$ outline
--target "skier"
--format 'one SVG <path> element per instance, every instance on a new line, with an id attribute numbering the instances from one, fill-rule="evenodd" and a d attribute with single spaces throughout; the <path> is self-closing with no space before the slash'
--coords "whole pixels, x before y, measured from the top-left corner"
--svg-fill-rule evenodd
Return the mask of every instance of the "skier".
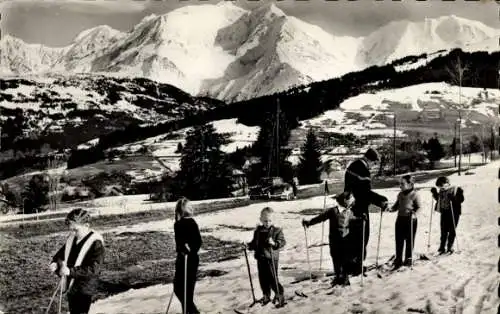
<path id="1" fill-rule="evenodd" d="M 420 199 L 418 194 L 414 188 L 414 178 L 410 175 L 406 175 L 401 178 L 400 185 L 401 190 L 398 195 L 396 201 L 389 211 L 398 211 L 398 214 L 395 225 L 395 230 L 396 252 L 394 263 L 394 269 L 399 269 L 402 265 L 407 266 L 412 265 L 412 254 L 414 246 L 417 224 L 417 218 L 415 215 L 421 207 Z M 405 246 L 405 258 L 404 263 L 402 258 L 403 250 L 403 246 Z"/>
<path id="2" fill-rule="evenodd" d="M 461 213 L 461 208 L 464 201 L 464 193 L 461 187 L 450 185 L 449 179 L 443 176 L 436 179 L 436 185 L 439 189 L 439 192 L 434 186 L 431 190 L 433 198 L 437 201 L 435 210 L 441 213 L 440 226 L 441 231 L 440 244 L 438 251 L 439 254 L 444 254 L 446 246 L 446 252 L 451 253 L 453 252 L 453 246 L 456 236 L 456 228 L 458 224 Z"/>
<path id="3" fill-rule="evenodd" d="M 348 263 L 349 245 L 348 240 L 350 220 L 354 217 L 351 209 L 354 203 L 354 198 L 352 193 L 344 192 L 335 197 L 337 204 L 326 211 L 308 221 L 304 219 L 301 224 L 305 227 L 308 227 L 324 221 L 328 219 L 330 221 L 329 240 L 330 252 L 333 262 L 335 277 L 332 281 L 332 286 L 340 285 L 345 286 L 350 285 L 348 274 Z"/>
<path id="4" fill-rule="evenodd" d="M 270 207 L 266 207 L 261 210 L 260 219 L 261 224 L 257 226 L 252 239 L 250 243 L 244 244 L 248 249 L 255 251 L 255 257 L 257 261 L 257 265 L 260 285 L 263 293 L 263 297 L 261 302 L 264 306 L 271 301 L 270 296 L 272 288 L 275 294 L 273 301 L 277 308 L 285 306 L 283 286 L 279 282 L 278 278 L 279 250 L 283 248 L 286 243 L 282 229 L 273 225 L 272 220 L 273 211 Z"/>
<path id="5" fill-rule="evenodd" d="M 49 269 L 60 276 L 65 276 L 62 281 L 63 285 L 63 290 L 67 296 L 70 314 L 85 314 L 89 312 L 92 301 L 92 297 L 97 293 L 100 267 L 104 260 L 104 256 L 105 250 L 103 245 L 104 241 L 101 235 L 89 227 L 90 221 L 90 216 L 88 212 L 80 208 L 72 210 L 66 217 L 65 223 L 73 233 L 68 238 L 66 242 L 58 251 L 53 258 Z"/>
<path id="6" fill-rule="evenodd" d="M 193 301 L 197 274 L 199 263 L 198 251 L 200 250 L 202 243 L 201 235 L 197 224 L 193 217 L 193 209 L 188 199 L 183 197 L 177 201 L 175 209 L 175 218 L 174 229 L 177 255 L 176 259 L 174 281 L 174 292 L 182 305 L 183 309 L 183 313 L 195 314 L 200 313 Z M 187 274 L 185 279 L 185 259 L 187 256 Z M 186 287 L 186 300 L 184 300 L 184 284 Z M 186 309 L 183 308 L 185 303 Z"/>
<path id="7" fill-rule="evenodd" d="M 350 246 L 353 251 L 351 254 L 352 258 L 350 272 L 353 276 L 361 273 L 361 266 L 366 256 L 366 249 L 369 239 L 370 225 L 368 208 L 370 204 L 374 204 L 382 209 L 386 209 L 388 205 L 387 198 L 372 191 L 370 169 L 380 159 L 378 153 L 375 149 L 369 148 L 364 155 L 364 156 L 352 162 L 346 169 L 344 187 L 344 192 L 352 192 L 355 200 L 355 203 L 352 209 L 354 216 L 350 226 Z"/>

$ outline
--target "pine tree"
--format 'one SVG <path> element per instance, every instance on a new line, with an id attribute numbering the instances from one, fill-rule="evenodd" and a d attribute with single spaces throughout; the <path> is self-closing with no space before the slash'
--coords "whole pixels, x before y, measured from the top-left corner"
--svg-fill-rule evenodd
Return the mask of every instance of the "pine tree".
<path id="1" fill-rule="evenodd" d="M 306 140 L 303 147 L 303 151 L 298 168 L 298 179 L 301 184 L 312 184 L 320 182 L 320 178 L 322 166 L 321 157 L 320 146 L 317 137 L 312 129 L 307 132 Z"/>
<path id="2" fill-rule="evenodd" d="M 277 113 L 272 114 L 267 116 L 260 126 L 259 134 L 256 141 L 253 146 L 254 154 L 260 158 L 261 162 L 262 173 L 266 176 L 275 176 L 277 173 L 281 176 L 284 169 L 288 173 L 289 166 L 286 161 L 292 151 L 289 149 L 283 149 L 283 146 L 286 146 L 290 137 L 290 124 L 284 111 L 281 111 L 277 120 Z M 278 135 L 277 137 L 278 122 L 279 118 L 279 126 Z"/>
<path id="3" fill-rule="evenodd" d="M 228 197 L 230 193 L 232 181 L 232 170 L 225 153 L 221 151 L 221 146 L 227 143 L 227 139 L 223 136 L 215 132 L 215 129 L 210 123 L 202 126 L 196 126 L 188 132 L 185 145 L 182 150 L 180 165 L 181 169 L 177 174 L 176 181 L 179 189 L 178 193 L 191 199 L 195 200 Z"/>

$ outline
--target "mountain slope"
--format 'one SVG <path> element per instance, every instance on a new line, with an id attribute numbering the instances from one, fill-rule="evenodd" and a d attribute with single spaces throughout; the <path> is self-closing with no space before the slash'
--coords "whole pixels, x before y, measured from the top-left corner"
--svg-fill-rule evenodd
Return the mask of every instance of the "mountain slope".
<path id="1" fill-rule="evenodd" d="M 144 79 L 124 79 L 95 75 L 85 75 L 62 76 L 53 74 L 49 77 L 39 77 L 33 76 L 21 78 L 0 79 L 0 84 L 4 88 L 0 93 L 0 101 L 1 119 L 3 123 L 2 150 L 16 147 L 15 141 L 25 138 L 37 139 L 42 142 L 49 143 L 55 148 L 68 148 L 111 132 L 129 127 L 153 125 L 181 120 L 189 116 L 195 116 L 225 105 L 220 101 L 196 98 L 172 86 Z"/>
<path id="2" fill-rule="evenodd" d="M 398 21 L 390 23 L 373 32 L 362 41 L 357 57 L 357 61 L 362 64 L 371 65 L 382 65 L 407 56 L 414 55 L 419 55 L 423 53 L 430 53 L 445 49 L 464 48 L 479 45 L 476 47 L 482 50 L 480 44 L 493 38 L 497 38 L 500 34 L 499 30 L 493 29 L 479 22 L 465 19 L 453 15 L 432 19 L 427 18 L 421 22 Z"/>
<path id="3" fill-rule="evenodd" d="M 382 65 L 403 57 L 459 48 L 469 51 L 485 50 L 496 51 L 499 31 L 486 26 L 482 23 L 454 16 L 445 16 L 420 22 L 396 21 L 384 26 L 363 38 L 343 37 L 330 34 L 318 27 L 287 15 L 273 4 L 266 4 L 250 11 L 236 6 L 230 2 L 224 1 L 216 5 L 185 6 L 163 15 L 149 15 L 128 32 L 124 33 L 105 26 L 99 26 L 85 31 L 78 35 L 71 44 L 63 48 L 50 48 L 39 45 L 27 44 L 10 36 L 5 36 L 0 41 L 0 60 L 0 72 L 4 74 L 56 72 L 61 73 L 91 72 L 116 76 L 143 77 L 176 86 L 192 94 L 205 95 L 228 101 L 238 101 L 282 91 L 295 86 L 336 77 L 374 65 Z"/>

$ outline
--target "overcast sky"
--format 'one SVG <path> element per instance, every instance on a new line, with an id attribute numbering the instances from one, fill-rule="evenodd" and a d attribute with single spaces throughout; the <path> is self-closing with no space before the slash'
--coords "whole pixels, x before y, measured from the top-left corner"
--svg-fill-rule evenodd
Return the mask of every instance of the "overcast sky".
<path id="1" fill-rule="evenodd" d="M 2 15 L 0 26 L 3 34 L 7 33 L 31 43 L 40 43 L 52 47 L 68 45 L 80 31 L 102 24 L 127 32 L 145 16 L 152 13 L 163 14 L 182 6 L 217 3 L 222 0 L 155 0 L 9 0 L 0 0 L 0 11 Z M 361 0 L 355 1 L 341 0 L 337 1 L 315 0 L 306 1 L 294 0 L 275 1 L 285 13 L 317 25 L 329 32 L 338 35 L 362 36 L 393 20 L 409 19 L 414 21 L 451 14 L 480 21 L 492 27 L 500 28 L 499 13 L 500 5 L 491 0 L 477 1 L 457 0 L 453 2 L 438 0 L 418 1 L 414 0 L 392 1 Z M 234 3 L 241 7 L 251 8 L 271 1 L 267 0 L 254 1 L 238 0 Z"/>

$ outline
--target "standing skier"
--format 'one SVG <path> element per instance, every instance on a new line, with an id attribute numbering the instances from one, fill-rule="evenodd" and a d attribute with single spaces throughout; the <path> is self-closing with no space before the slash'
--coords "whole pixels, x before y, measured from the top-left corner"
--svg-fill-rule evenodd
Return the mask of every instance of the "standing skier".
<path id="1" fill-rule="evenodd" d="M 174 279 L 174 292 L 182 305 L 183 309 L 183 313 L 195 314 L 200 313 L 193 301 L 197 272 L 199 264 L 199 260 L 198 251 L 200 250 L 202 243 L 201 235 L 197 224 L 193 217 L 193 209 L 188 199 L 182 198 L 177 201 L 175 209 L 175 218 L 174 229 L 177 254 Z M 184 275 L 185 269 L 184 262 L 187 255 L 187 272 L 186 279 Z M 186 291 L 186 300 L 184 300 L 184 287 Z M 184 309 L 184 304 L 186 304 L 186 309 Z"/>
<path id="2" fill-rule="evenodd" d="M 377 151 L 369 147 L 364 156 L 352 162 L 347 168 L 345 174 L 345 183 L 344 192 L 352 192 L 355 200 L 355 203 L 352 209 L 354 216 L 350 226 L 350 246 L 352 250 L 352 262 L 350 271 L 352 275 L 357 275 L 361 273 L 361 267 L 366 256 L 366 249 L 369 239 L 370 225 L 368 208 L 370 204 L 374 204 L 382 209 L 386 209 L 388 205 L 387 198 L 372 191 L 370 168 L 380 159 Z"/>
<path id="3" fill-rule="evenodd" d="M 92 296 L 97 293 L 100 267 L 104 260 L 104 252 L 103 239 L 101 235 L 89 227 L 90 221 L 90 216 L 88 212 L 80 208 L 71 211 L 66 218 L 65 223 L 73 233 L 68 238 L 66 242 L 54 256 L 50 265 L 51 271 L 65 277 L 63 281 L 63 290 L 67 296 L 70 314 L 85 314 L 89 312 L 92 301 Z"/>
<path id="4" fill-rule="evenodd" d="M 276 303 L 276 307 L 283 307 L 285 304 L 283 287 L 279 282 L 278 276 L 279 254 L 279 250 L 283 248 L 286 243 L 282 229 L 273 225 L 272 220 L 273 211 L 270 207 L 266 207 L 261 211 L 260 218 L 261 224 L 255 229 L 252 241 L 246 245 L 249 250 L 255 251 L 255 257 L 257 261 L 257 265 L 260 285 L 263 293 L 262 304 L 266 306 L 270 301 L 271 288 L 274 292 L 275 296 L 272 303 Z"/>
<path id="5" fill-rule="evenodd" d="M 436 179 L 436 185 L 439 189 L 439 192 L 434 186 L 431 190 L 434 199 L 437 201 L 435 210 L 441 213 L 440 226 L 441 231 L 440 244 L 438 251 L 439 255 L 445 253 L 445 248 L 448 253 L 452 253 L 454 249 L 452 249 L 456 236 L 456 228 L 458 224 L 461 213 L 461 208 L 464 201 L 464 193 L 462 188 L 460 187 L 450 185 L 449 179 L 443 176 Z"/>
<path id="6" fill-rule="evenodd" d="M 330 252 L 333 262 L 335 277 L 332 282 L 332 286 L 339 285 L 345 286 L 350 285 L 348 275 L 348 270 L 349 248 L 348 238 L 349 232 L 349 226 L 350 220 L 354 217 L 351 209 L 354 203 L 354 198 L 351 193 L 345 192 L 338 195 L 335 199 L 337 203 L 336 206 L 330 208 L 326 211 L 308 221 L 304 219 L 302 223 L 304 227 L 308 227 L 329 219 L 329 240 Z"/>
<path id="7" fill-rule="evenodd" d="M 409 175 L 406 175 L 401 178 L 400 184 L 401 190 L 398 195 L 395 204 L 392 206 L 390 211 L 398 211 L 398 214 L 395 225 L 395 230 L 396 252 L 394 264 L 394 269 L 397 269 L 403 265 L 408 266 L 412 265 L 412 260 L 417 224 L 417 218 L 415 215 L 421 207 L 419 196 L 414 187 L 414 181 L 413 177 Z M 405 258 L 404 263 L 402 258 L 403 250 L 403 246 L 405 246 Z"/>

